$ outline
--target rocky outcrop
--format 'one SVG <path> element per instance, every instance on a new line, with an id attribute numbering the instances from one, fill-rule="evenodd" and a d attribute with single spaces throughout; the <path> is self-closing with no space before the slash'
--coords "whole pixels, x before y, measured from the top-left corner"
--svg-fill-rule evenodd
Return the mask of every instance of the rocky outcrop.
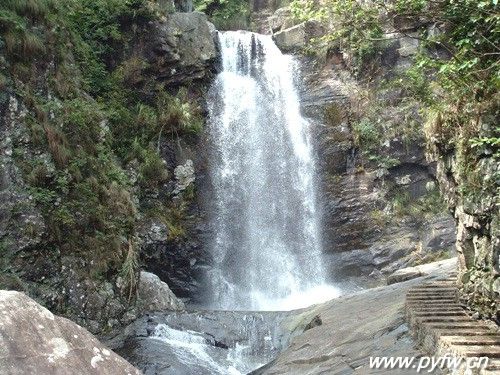
<path id="1" fill-rule="evenodd" d="M 185 306 L 183 302 L 176 297 L 167 284 L 161 281 L 158 276 L 148 272 L 142 271 L 140 274 L 138 292 L 138 296 L 137 305 L 141 312 L 163 311 L 168 310 L 183 310 Z"/>
<path id="2" fill-rule="evenodd" d="M 441 268 L 446 268 L 455 267 L 457 262 L 457 258 L 449 259 L 437 262 L 411 267 L 400 269 L 389 275 L 387 279 L 387 283 L 388 285 L 402 282 L 416 278 L 426 276 L 430 273 L 440 269 Z"/>
<path id="3" fill-rule="evenodd" d="M 51 310 L 63 314 L 96 334 L 129 323 L 139 315 L 141 309 L 135 306 L 136 294 L 134 290 L 126 292 L 128 282 L 137 285 L 138 279 L 134 276 L 124 277 L 121 263 L 124 259 L 122 248 L 116 256 L 114 265 L 101 272 L 91 254 L 83 254 L 68 246 L 63 234 L 55 241 L 52 231 L 51 214 L 41 208 L 45 202 L 55 200 L 54 208 L 61 203 L 52 195 L 60 193 L 51 184 L 62 168 L 56 167 L 46 140 L 46 125 L 37 124 L 38 144 L 34 140 L 32 120 L 38 116 L 46 119 L 55 116 L 39 108 L 35 111 L 31 102 L 14 91 L 15 82 L 8 81 L 0 96 L 0 250 L 0 288 L 21 290 Z M 202 249 L 203 213 L 197 201 L 196 187 L 203 186 L 203 156 L 195 153 L 202 140 L 196 134 L 168 135 L 161 132 L 153 147 L 159 151 L 170 178 L 156 191 L 138 183 L 137 159 L 126 166 L 115 164 L 120 175 L 126 170 L 132 186 L 127 187 L 126 194 L 135 211 L 130 216 L 135 216 L 134 234 L 128 241 L 136 247 L 146 269 L 154 272 L 183 297 L 191 297 L 195 286 L 199 285 L 200 275 L 206 256 Z M 190 12 L 186 13 L 170 13 L 139 25 L 130 38 L 130 46 L 113 46 L 116 50 L 107 62 L 110 70 L 126 67 L 130 70 L 125 83 L 150 108 L 158 87 L 174 96 L 181 86 L 190 86 L 187 95 L 190 101 L 202 103 L 203 91 L 213 71 L 217 57 L 213 28 L 202 13 Z M 49 100 L 57 106 L 64 102 L 51 88 L 55 64 L 38 61 L 32 63 L 33 71 L 40 70 L 34 84 L 43 100 Z M 183 235 L 173 236 L 174 228 L 167 228 L 165 221 L 149 214 L 159 206 L 164 207 L 175 200 L 171 210 L 180 207 Z M 132 275 L 137 275 L 139 259 L 131 259 Z M 160 308 L 173 302 L 159 299 L 153 306 Z M 189 9 L 189 1 L 176 3 L 177 9 Z M 0 68 L 5 68 L 4 49 L 0 49 Z M 108 131 L 110 124 L 102 120 L 103 133 Z M 39 173 L 30 174 L 33 168 L 29 161 L 33 161 Z M 159 4 L 171 10 L 169 1 Z M 88 101 L 88 93 L 79 92 Z M 112 136 L 106 133 L 106 143 Z"/>
<path id="4" fill-rule="evenodd" d="M 463 150 L 450 150 L 435 137 L 430 137 L 430 157 L 437 159 L 437 174 L 441 189 L 454 216 L 457 227 L 457 248 L 459 271 L 458 280 L 462 300 L 475 310 L 482 316 L 500 320 L 500 213 L 498 203 L 498 193 L 500 165 L 493 155 L 488 151 L 477 159 L 463 160 Z M 469 172 L 464 173 L 465 163 L 470 163 Z M 478 126 L 487 132 L 488 127 L 485 123 L 484 127 Z M 479 118 L 480 123 L 487 120 Z"/>
<path id="5" fill-rule="evenodd" d="M 217 57 L 214 39 L 214 28 L 208 22 L 205 14 L 196 12 L 176 13 L 169 15 L 166 20 L 153 23 L 145 40 L 144 57 L 151 67 L 157 79 L 172 85 L 186 84 L 191 81 L 207 78 L 207 72 L 213 68 L 213 64 Z"/>
<path id="6" fill-rule="evenodd" d="M 324 33 L 324 30 L 320 23 L 316 21 L 307 21 L 275 33 L 273 36 L 274 41 L 279 48 L 285 52 L 296 51 L 300 50 L 306 47 L 309 41 L 313 38 L 320 36 Z M 279 19 L 275 21 L 279 24 L 281 22 Z M 282 21 L 285 26 L 287 21 Z M 278 28 L 278 24 L 273 27 Z M 283 25 L 279 26 L 283 28 Z"/>
<path id="7" fill-rule="evenodd" d="M 44 220 L 33 199 L 28 192 L 20 170 L 16 164 L 13 157 L 15 146 L 19 139 L 27 139 L 27 130 L 24 121 L 28 111 L 11 92 L 6 91 L 0 97 L 0 237 L 0 250 L 2 254 L 0 261 L 0 266 L 2 270 L 8 269 L 16 252 L 23 252 L 40 244 L 46 229 Z M 4 288 L 9 287 L 14 289 L 19 287 L 19 282 L 13 273 L 9 271 L 0 275 L 0 283 Z M 49 155 L 37 155 L 40 159 L 53 168 Z M 34 157 L 27 152 L 26 157 Z"/>
<path id="8" fill-rule="evenodd" d="M 104 374 L 115 375 L 119 374 L 140 375 L 141 372 L 102 344 L 85 329 L 66 319 L 54 315 L 49 311 L 21 293 L 12 291 L 0 291 L 0 366 L 2 374 L 9 375 L 47 374 L 69 375 L 77 373 L 82 375 L 91 374 Z"/>
<path id="9" fill-rule="evenodd" d="M 143 206 L 149 207 L 161 204 L 166 199 L 174 201 L 172 210 L 183 217 L 177 219 L 176 228 L 168 227 L 161 219 L 148 217 L 140 223 L 139 233 L 142 241 L 141 259 L 147 270 L 159 276 L 161 280 L 167 283 L 176 296 L 192 301 L 198 301 L 204 273 L 211 260 L 203 244 L 206 233 L 205 219 L 201 195 L 197 193 L 205 190 L 206 155 L 197 151 L 203 147 L 204 139 L 198 135 L 182 137 L 163 137 L 159 145 L 161 155 L 172 179 L 155 195 L 147 194 L 143 200 Z M 149 66 L 149 74 L 172 90 L 180 85 L 189 86 L 189 97 L 204 106 L 203 95 L 213 73 L 218 58 L 215 30 L 203 13 L 191 12 L 189 13 L 174 13 L 165 20 L 156 22 L 151 25 L 151 34 L 146 35 L 138 43 L 143 55 Z"/>

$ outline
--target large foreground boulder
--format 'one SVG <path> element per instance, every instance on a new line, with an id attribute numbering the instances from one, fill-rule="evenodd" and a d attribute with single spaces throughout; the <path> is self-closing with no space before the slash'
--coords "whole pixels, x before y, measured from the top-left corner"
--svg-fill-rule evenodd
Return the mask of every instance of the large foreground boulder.
<path id="1" fill-rule="evenodd" d="M 75 374 L 84 375 L 89 374 L 98 375 L 140 375 L 141 372 L 102 344 L 88 331 L 67 319 L 56 316 L 46 309 L 22 293 L 13 291 L 0 291 L 0 373 L 7 375 L 66 375 Z"/>

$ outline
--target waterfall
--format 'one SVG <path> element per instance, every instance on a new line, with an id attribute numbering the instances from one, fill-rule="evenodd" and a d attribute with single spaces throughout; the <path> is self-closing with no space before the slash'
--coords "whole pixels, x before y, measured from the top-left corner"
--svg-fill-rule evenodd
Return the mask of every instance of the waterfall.
<path id="1" fill-rule="evenodd" d="M 209 282 L 212 294 L 213 308 L 233 310 L 284 310 L 302 307 L 336 297 L 337 289 L 325 285 L 326 276 L 323 265 L 315 187 L 315 166 L 309 132 L 309 123 L 301 114 L 298 94 L 295 85 L 297 65 L 292 57 L 281 53 L 270 36 L 239 31 L 219 33 L 222 58 L 222 71 L 216 78 L 209 93 L 209 110 L 210 168 L 213 191 L 211 218 L 214 233 L 211 248 L 215 266 L 209 273 Z"/>

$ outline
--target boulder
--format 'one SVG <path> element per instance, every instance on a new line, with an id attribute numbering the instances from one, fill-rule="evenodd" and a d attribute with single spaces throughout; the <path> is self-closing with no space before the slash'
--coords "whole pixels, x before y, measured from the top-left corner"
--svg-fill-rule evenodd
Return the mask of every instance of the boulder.
<path id="1" fill-rule="evenodd" d="M 398 50 L 400 56 L 403 57 L 407 57 L 412 56 L 418 53 L 419 45 L 419 38 L 410 36 L 406 36 L 399 39 L 400 47 Z"/>
<path id="2" fill-rule="evenodd" d="M 390 275 L 387 279 L 387 284 L 389 285 L 413 279 L 424 275 L 418 267 L 410 267 L 402 269 L 396 271 Z"/>
<path id="3" fill-rule="evenodd" d="M 268 20 L 270 29 L 274 33 L 281 31 L 281 30 L 289 28 L 294 26 L 294 21 L 292 13 L 290 7 L 279 8 L 272 16 L 270 16 Z"/>
<path id="4" fill-rule="evenodd" d="M 0 291 L 0 368 L 2 374 L 15 375 L 47 374 L 64 375 L 76 374 L 83 375 L 87 374 L 114 375 L 122 374 L 131 375 L 138 375 L 142 373 L 125 360 L 107 348 L 85 329 L 66 319 L 54 315 L 49 311 L 22 293 L 13 291 Z"/>
<path id="5" fill-rule="evenodd" d="M 193 1 L 191 0 L 174 0 L 175 5 L 175 9 L 180 12 L 192 12 L 193 10 Z"/>
<path id="6" fill-rule="evenodd" d="M 282 50 L 286 52 L 290 51 L 299 50 L 307 46 L 307 44 L 312 38 L 321 36 L 325 31 L 319 22 L 311 20 L 278 32 L 272 36 L 277 46 Z"/>
<path id="7" fill-rule="evenodd" d="M 145 312 L 148 311 L 183 310 L 184 308 L 184 303 L 176 297 L 165 282 L 161 281 L 159 277 L 152 273 L 142 271 L 140 274 L 140 280 L 138 290 L 138 305 L 141 310 Z"/>

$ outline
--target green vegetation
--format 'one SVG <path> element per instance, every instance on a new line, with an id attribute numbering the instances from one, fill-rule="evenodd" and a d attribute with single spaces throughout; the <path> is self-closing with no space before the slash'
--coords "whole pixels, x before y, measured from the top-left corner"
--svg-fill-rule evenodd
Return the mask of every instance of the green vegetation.
<path id="1" fill-rule="evenodd" d="M 415 218 L 415 219 L 424 218 L 429 215 L 434 215 L 442 213 L 446 211 L 446 205 L 438 190 L 434 189 L 416 200 L 412 199 L 409 193 L 405 191 L 397 191 L 392 198 L 390 202 L 390 207 L 391 211 L 396 217 L 411 216 Z"/>
<path id="2" fill-rule="evenodd" d="M 395 190 L 392 195 L 388 200 L 388 204 L 383 210 L 379 209 L 375 209 L 370 212 L 370 217 L 377 225 L 382 226 L 388 223 L 397 223 L 406 218 L 410 218 L 417 223 L 427 219 L 446 212 L 447 207 L 445 202 L 437 189 L 431 190 L 417 199 L 411 197 L 410 193 L 405 189 L 400 188 Z"/>
<path id="3" fill-rule="evenodd" d="M 351 54 L 355 61 L 353 65 L 357 71 L 368 70 L 367 62 L 373 63 L 376 59 L 378 53 L 383 47 L 386 40 L 382 39 L 383 33 L 379 17 L 379 9 L 370 2 L 361 2 L 354 0 L 348 0 L 342 1 L 330 0 L 319 6 L 312 0 L 293 0 L 290 5 L 292 13 L 297 21 L 302 21 L 311 19 L 331 23 L 331 32 L 320 38 L 313 40 L 309 51 L 316 53 L 334 48 Z"/>
<path id="4" fill-rule="evenodd" d="M 230 30 L 247 29 L 249 24 L 250 12 L 250 5 L 249 1 L 243 0 L 195 0 L 194 2 L 196 10 L 203 12 L 207 14 L 211 22 L 212 21 L 219 30 Z"/>
<path id="5" fill-rule="evenodd" d="M 361 147 L 368 149 L 371 147 L 377 147 L 381 140 L 382 136 L 379 127 L 367 118 L 363 118 L 358 122 L 353 125 L 353 130 L 355 139 L 355 143 Z"/>
<path id="6" fill-rule="evenodd" d="M 128 298 L 132 298 L 137 279 L 138 256 L 136 228 L 139 207 L 132 195 L 135 182 L 148 191 L 158 189 L 170 176 L 159 154 L 159 146 L 161 138 L 197 135 L 202 129 L 201 109 L 188 96 L 187 89 L 170 92 L 147 76 L 147 63 L 131 49 L 132 41 L 138 37 L 147 23 L 165 12 L 159 3 L 143 0 L 5 0 L 0 3 L 0 51 L 6 58 L 5 63 L 0 63 L 0 87 L 11 87 L 28 110 L 26 120 L 30 151 L 35 155 L 49 155 L 48 159 L 26 155 L 24 140 L 15 146 L 14 157 L 24 176 L 34 201 L 42 210 L 49 231 L 48 246 L 64 255 L 79 255 L 87 266 L 79 271 L 99 280 L 119 273 L 127 283 Z M 136 179 L 131 179 L 131 170 L 135 171 Z"/>

